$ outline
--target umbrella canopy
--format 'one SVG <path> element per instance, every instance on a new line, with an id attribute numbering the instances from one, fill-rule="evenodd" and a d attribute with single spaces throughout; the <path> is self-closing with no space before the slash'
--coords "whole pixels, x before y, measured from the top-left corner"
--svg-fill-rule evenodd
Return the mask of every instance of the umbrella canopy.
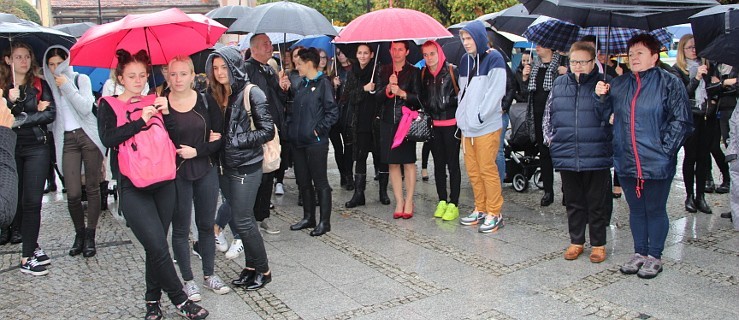
<path id="1" fill-rule="evenodd" d="M 231 5 L 229 6 L 225 6 L 214 9 L 204 15 L 216 21 L 229 28 L 237 19 L 247 16 L 253 8 L 239 5 Z"/>
<path id="2" fill-rule="evenodd" d="M 669 49 L 673 38 L 673 35 L 664 28 L 656 29 L 648 32 L 643 30 L 626 28 L 610 28 L 610 39 L 608 35 L 609 28 L 605 27 L 580 28 L 579 38 L 589 35 L 595 36 L 598 40 L 598 50 L 615 54 L 623 54 L 628 53 L 627 48 L 628 41 L 633 37 L 639 34 L 648 33 L 652 35 L 665 47 Z"/>
<path id="3" fill-rule="evenodd" d="M 95 23 L 87 22 L 83 22 L 79 23 L 73 23 L 57 25 L 52 27 L 52 28 L 69 34 L 77 38 L 81 37 L 87 30 L 96 25 Z"/>
<path id="4" fill-rule="evenodd" d="M 382 64 L 388 64 L 393 62 L 389 50 L 390 50 L 391 42 L 376 42 L 374 43 L 369 43 L 373 51 L 375 51 L 375 55 L 377 63 Z M 419 45 L 412 41 L 408 41 L 409 45 L 409 53 L 406 60 L 412 64 L 414 64 L 424 59 L 423 58 L 420 45 Z M 347 58 L 356 59 L 356 54 L 357 48 L 361 43 L 335 43 L 336 47 L 342 51 Z"/>
<path id="5" fill-rule="evenodd" d="M 251 10 L 247 17 L 243 17 L 235 21 L 229 28 L 227 33 L 239 34 L 254 33 L 266 33 L 270 32 L 291 33 L 301 35 L 337 35 L 336 31 L 329 20 L 314 8 L 308 7 L 297 3 L 286 1 L 279 1 L 260 5 Z"/>
<path id="6" fill-rule="evenodd" d="M 205 67 L 208 56 L 214 51 L 220 48 L 226 46 L 220 43 L 216 43 L 216 45 L 210 48 L 195 53 L 189 56 L 193 62 L 194 68 L 195 73 L 198 74 L 202 73 L 206 73 Z"/>
<path id="7" fill-rule="evenodd" d="M 324 36 L 313 36 L 304 38 L 298 41 L 289 47 L 291 49 L 298 46 L 302 46 L 308 48 L 312 48 L 323 49 L 327 54 L 328 58 L 334 58 L 335 48 L 331 37 L 323 35 Z"/>
<path id="8" fill-rule="evenodd" d="M 523 34 L 526 30 L 540 15 L 534 14 L 530 14 L 529 12 L 523 4 L 518 4 L 511 7 L 495 13 L 482 16 L 477 18 L 479 20 L 483 20 L 489 23 L 494 28 L 499 31 L 503 31 L 519 35 Z"/>
<path id="9" fill-rule="evenodd" d="M 559 51 L 568 51 L 572 43 L 579 39 L 580 28 L 576 25 L 560 20 L 552 19 L 534 25 L 530 27 L 523 33 L 523 37 L 534 43 L 543 47 Z"/>
<path id="10" fill-rule="evenodd" d="M 85 67 L 77 66 L 79 67 L 74 67 L 74 71 L 84 74 L 88 75 L 90 79 L 91 84 L 93 92 L 101 92 L 102 88 L 104 84 L 110 77 L 110 69 L 105 68 L 89 67 Z"/>
<path id="11" fill-rule="evenodd" d="M 719 4 L 714 0 L 600 0 L 596 1 L 574 0 L 520 0 L 530 13 L 544 15 L 573 23 L 582 27 L 601 26 L 611 26 L 651 30 L 686 22 L 688 17 L 703 10 Z"/>
<path id="12" fill-rule="evenodd" d="M 56 45 L 60 45 L 70 49 L 75 43 L 76 39 L 72 36 L 66 33 L 56 30 L 37 25 L 25 23 L 0 22 L 0 52 L 3 52 L 10 47 L 10 43 L 14 41 L 20 41 L 29 44 L 33 49 L 35 57 L 40 67 L 43 63 L 43 57 L 49 46 Z"/>
<path id="13" fill-rule="evenodd" d="M 14 15 L 13 14 L 5 13 L 0 12 L 0 22 L 8 22 L 21 23 L 22 21 L 23 20 Z"/>
<path id="14" fill-rule="evenodd" d="M 289 45 L 294 43 L 304 38 L 304 36 L 296 34 L 288 33 L 284 33 L 270 32 L 266 34 L 272 43 L 275 50 L 280 51 L 280 48 L 284 48 L 283 44 Z M 239 42 L 239 50 L 245 50 L 250 48 L 250 40 L 253 35 L 251 32 L 242 38 Z"/>
<path id="15" fill-rule="evenodd" d="M 668 32 L 672 34 L 674 39 L 680 40 L 679 39 L 686 34 L 692 34 L 693 32 L 690 23 L 684 23 L 686 24 L 682 24 L 671 26 L 666 28 Z"/>
<path id="16" fill-rule="evenodd" d="M 732 5 L 724 5 L 711 8 L 689 18 L 694 32 L 696 51 L 700 57 L 726 64 L 739 68 L 739 4 Z"/>
<path id="17" fill-rule="evenodd" d="M 110 68 L 117 65 L 116 50 L 123 49 L 133 53 L 143 50 L 149 52 L 153 65 L 164 65 L 173 57 L 179 55 L 188 55 L 212 47 L 226 30 L 221 24 L 200 14 L 186 14 L 178 9 L 174 8 L 155 13 L 136 15 L 129 15 L 120 20 L 113 22 L 93 27 L 87 31 L 71 49 L 71 65 Z"/>
<path id="18" fill-rule="evenodd" d="M 396 8 L 388 8 L 367 13 L 355 19 L 348 24 L 334 40 L 335 43 L 347 43 L 380 42 L 402 40 L 410 40 L 433 39 L 451 37 L 452 35 L 448 30 L 432 17 L 426 14 L 415 10 Z"/>
<path id="19" fill-rule="evenodd" d="M 527 39 L 510 33 L 496 31 L 490 28 L 487 22 L 483 20 L 483 24 L 486 26 L 487 38 L 493 43 L 493 47 L 502 53 L 506 61 L 510 61 L 510 58 L 515 42 L 524 41 Z M 463 47 L 460 39 L 458 38 L 459 30 L 460 30 L 471 21 L 466 21 L 448 27 L 448 30 L 455 36 L 451 38 L 444 38 L 437 41 L 442 47 L 447 58 L 452 64 L 458 64 L 463 54 L 466 52 Z"/>

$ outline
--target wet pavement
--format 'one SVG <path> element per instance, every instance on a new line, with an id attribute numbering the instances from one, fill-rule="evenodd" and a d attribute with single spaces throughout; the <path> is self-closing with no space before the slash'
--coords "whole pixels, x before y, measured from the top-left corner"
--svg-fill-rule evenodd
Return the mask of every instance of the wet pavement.
<path id="1" fill-rule="evenodd" d="M 719 213 L 728 211 L 728 195 L 707 194 L 714 215 L 683 211 L 684 187 L 681 177 L 676 177 L 668 203 L 670 230 L 664 252 L 665 270 L 656 279 L 646 280 L 618 273 L 618 267 L 634 254 L 625 199 L 614 199 L 614 213 L 608 233 L 607 260 L 599 265 L 588 262 L 589 249 L 576 261 L 566 261 L 561 257 L 569 242 L 564 206 L 559 205 L 561 193 L 556 194 L 553 206 L 539 207 L 542 192 L 535 187 L 518 194 L 509 185 L 504 189 L 506 226 L 493 234 L 478 234 L 477 228 L 461 226 L 456 220 L 447 222 L 432 218 L 437 201 L 433 177 L 425 183 L 418 177 L 415 216 L 409 220 L 392 220 L 393 206 L 382 206 L 377 199 L 377 184 L 370 177 L 367 188 L 367 205 L 352 209 L 342 207 L 353 193 L 338 188 L 339 180 L 333 157 L 329 154 L 329 180 L 334 187 L 332 232 L 320 237 L 310 237 L 307 231 L 289 231 L 289 225 L 302 218 L 294 180 L 285 179 L 286 195 L 275 197 L 272 223 L 282 230 L 281 234 L 263 234 L 274 278 L 266 288 L 252 293 L 238 289 L 222 297 L 203 289 L 203 304 L 211 313 L 210 319 L 566 319 L 575 318 L 604 319 L 739 319 L 739 232 L 734 232 L 728 219 L 719 218 Z M 40 243 L 53 260 L 48 277 L 34 277 L 18 272 L 20 244 L 0 246 L 0 319 L 87 319 L 142 318 L 144 313 L 144 251 L 116 212 L 116 202 L 110 197 L 111 211 L 102 216 L 98 232 L 98 253 L 94 258 L 71 257 L 66 254 L 73 240 L 73 230 L 61 191 L 44 197 Z M 243 267 L 243 256 L 228 261 L 221 252 L 216 254 L 216 273 L 229 283 Z M 472 192 L 463 173 L 460 212 L 472 211 Z M 176 318 L 174 307 L 164 298 L 165 318 Z M 203 278 L 197 257 L 191 259 L 197 280 Z M 559 189 L 559 177 L 555 173 L 555 190 Z M 721 180 L 715 168 L 716 182 Z"/>

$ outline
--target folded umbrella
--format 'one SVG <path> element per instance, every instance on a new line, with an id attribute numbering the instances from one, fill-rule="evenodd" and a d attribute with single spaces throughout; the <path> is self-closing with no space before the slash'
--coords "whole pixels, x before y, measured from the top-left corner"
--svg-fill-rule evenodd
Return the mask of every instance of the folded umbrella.
<path id="1" fill-rule="evenodd" d="M 696 51 L 700 57 L 726 64 L 739 68 L 739 4 L 732 5 L 724 5 L 711 8 L 690 17 L 690 21 L 694 35 Z"/>

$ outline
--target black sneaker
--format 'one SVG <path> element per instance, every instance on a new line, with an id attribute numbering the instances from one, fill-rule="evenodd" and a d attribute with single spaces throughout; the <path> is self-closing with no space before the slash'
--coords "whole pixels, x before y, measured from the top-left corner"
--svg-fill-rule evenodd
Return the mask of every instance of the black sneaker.
<path id="1" fill-rule="evenodd" d="M 187 300 L 185 303 L 177 308 L 180 315 L 188 319 L 195 320 L 204 319 L 210 314 L 207 310 L 201 307 L 190 300 Z"/>
<path id="2" fill-rule="evenodd" d="M 51 260 L 40 247 L 37 247 L 34 251 L 34 258 L 37 260 L 39 265 L 45 266 L 50 264 Z"/>
<path id="3" fill-rule="evenodd" d="M 23 273 L 39 276 L 48 274 L 50 272 L 44 266 L 39 264 L 35 257 L 29 257 L 26 262 L 21 264 L 20 271 Z"/>
<path id="4" fill-rule="evenodd" d="M 160 305 L 158 301 L 154 301 L 156 302 L 147 302 L 146 305 L 146 314 L 144 319 L 147 320 L 159 320 L 163 318 L 163 316 Z"/>

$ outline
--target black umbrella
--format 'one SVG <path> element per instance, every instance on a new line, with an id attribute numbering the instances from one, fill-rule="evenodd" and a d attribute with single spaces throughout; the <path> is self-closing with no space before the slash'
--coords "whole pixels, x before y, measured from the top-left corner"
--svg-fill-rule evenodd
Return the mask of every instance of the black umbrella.
<path id="1" fill-rule="evenodd" d="M 23 20 L 12 14 L 0 12 L 0 22 L 10 22 L 19 23 Z"/>
<path id="2" fill-rule="evenodd" d="M 286 1 L 278 1 L 257 6 L 250 12 L 248 16 L 238 19 L 231 25 L 226 33 L 241 34 L 245 34 L 250 32 L 257 33 L 277 32 L 282 33 L 290 33 L 302 35 L 325 35 L 336 36 L 338 34 L 328 19 L 315 9 L 297 3 Z"/>
<path id="3" fill-rule="evenodd" d="M 77 38 L 81 37 L 85 32 L 93 26 L 98 25 L 90 22 L 82 22 L 80 23 L 73 23 L 57 25 L 52 27 L 52 28 L 69 34 Z"/>
<path id="4" fill-rule="evenodd" d="M 42 64 L 43 56 L 50 45 L 61 45 L 69 49 L 77 41 L 74 37 L 66 33 L 46 27 L 24 23 L 0 22 L 0 53 L 10 47 L 11 42 L 16 41 L 21 41 L 30 45 L 33 49 L 35 57 L 40 66 Z"/>
<path id="5" fill-rule="evenodd" d="M 214 47 L 206 49 L 191 55 L 190 56 L 194 66 L 194 70 L 196 74 L 206 73 L 205 66 L 209 55 L 214 51 L 224 46 L 224 45 L 220 43 L 216 43 Z"/>
<path id="6" fill-rule="evenodd" d="M 447 58 L 451 63 L 458 64 L 463 54 L 466 52 L 463 47 L 461 42 L 458 37 L 459 30 L 471 21 L 466 21 L 448 27 L 448 30 L 455 36 L 452 38 L 446 38 L 437 40 L 442 47 Z M 487 37 L 490 42 L 492 42 L 494 48 L 501 52 L 506 61 L 510 61 L 510 56 L 513 50 L 514 42 L 501 33 L 491 29 L 487 23 L 488 22 L 483 22 L 486 27 Z"/>
<path id="7" fill-rule="evenodd" d="M 247 16 L 251 12 L 252 8 L 250 7 L 238 5 L 232 5 L 230 6 L 225 6 L 214 9 L 207 13 L 205 16 L 217 21 L 227 27 L 229 27 L 237 20 L 242 17 Z"/>
<path id="8" fill-rule="evenodd" d="M 523 34 L 526 30 L 540 15 L 534 14 L 530 14 L 529 12 L 523 4 L 518 4 L 511 7 L 490 15 L 483 16 L 477 19 L 487 18 L 484 20 L 489 23 L 494 30 L 509 32 L 518 35 Z"/>
<path id="9" fill-rule="evenodd" d="M 689 18 L 694 35 L 696 51 L 700 57 L 726 64 L 739 68 L 739 4 L 718 6 L 708 9 Z"/>

